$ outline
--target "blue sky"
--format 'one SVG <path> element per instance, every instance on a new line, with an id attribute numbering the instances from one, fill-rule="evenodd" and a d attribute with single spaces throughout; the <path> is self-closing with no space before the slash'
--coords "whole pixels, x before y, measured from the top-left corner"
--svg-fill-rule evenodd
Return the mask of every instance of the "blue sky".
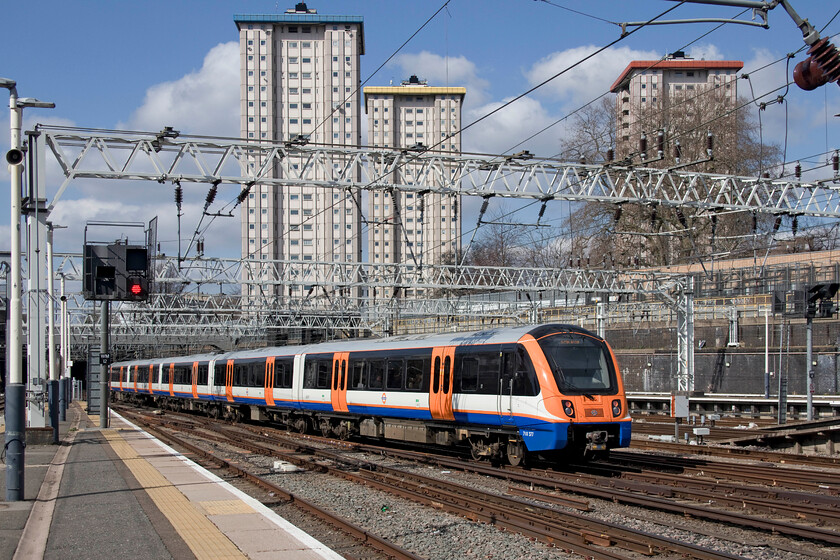
<path id="1" fill-rule="evenodd" d="M 131 2 L 96 0 L 31 0 L 5 3 L 3 38 L 6 55 L 0 63 L 0 76 L 17 80 L 19 94 L 56 102 L 55 110 L 25 110 L 25 129 L 38 121 L 88 127 L 157 131 L 166 125 L 197 134 L 236 136 L 239 127 L 238 34 L 232 16 L 237 13 L 277 13 L 293 7 L 293 1 L 149 0 Z M 666 0 L 555 0 L 454 0 L 367 84 L 386 85 L 417 73 L 435 85 L 461 85 L 468 87 L 463 125 L 467 124 L 587 54 L 619 37 L 619 26 L 608 22 L 644 21 L 677 4 Z M 770 12 L 770 30 L 729 24 L 700 39 L 714 24 L 654 26 L 644 28 L 580 67 L 505 109 L 464 135 L 463 150 L 500 153 L 604 92 L 630 60 L 655 58 L 682 48 L 697 58 L 743 60 L 756 94 L 768 92 L 786 83 L 785 61 L 757 70 L 802 47 L 801 33 L 781 7 Z M 171 186 L 76 181 L 53 213 L 53 222 L 69 226 L 57 243 L 57 251 L 80 251 L 85 220 L 144 220 L 159 216 L 163 249 L 172 255 L 177 247 Z M 822 162 L 813 156 L 840 146 L 840 87 L 831 83 L 810 93 L 791 86 L 784 104 L 773 104 L 761 113 L 765 139 L 782 145 L 787 132 L 787 160 L 801 159 L 806 170 Z M 361 61 L 364 81 L 445 1 L 321 1 L 307 3 L 321 14 L 364 16 L 366 52 Z M 239 256 L 239 219 L 227 219 L 207 231 L 207 253 L 216 256 Z M 820 30 L 840 9 L 839 3 L 822 0 L 792 0 L 793 7 Z M 519 147 L 547 157 L 556 155 L 564 130 L 558 126 Z M 730 17 L 741 11 L 735 8 L 683 4 L 666 17 Z M 187 194 L 182 230 L 193 232 L 207 188 L 194 186 Z M 0 197 L 0 239 L 9 240 L 8 194 Z M 53 164 L 48 170 L 48 197 L 62 180 Z M 474 203 L 465 204 L 464 231 L 475 224 Z M 825 29 L 823 36 L 840 33 L 840 16 Z M 751 97 L 747 80 L 739 80 L 739 95 Z M 0 111 L 0 131 L 8 129 L 8 111 Z M 237 188 L 227 187 L 216 200 L 233 198 Z M 0 135 L 0 151 L 8 150 L 8 132 Z M 8 184 L 8 170 L 2 165 L 0 183 Z M 801 52 L 789 66 L 804 58 Z M 559 6 L 589 14 L 576 14 Z"/>

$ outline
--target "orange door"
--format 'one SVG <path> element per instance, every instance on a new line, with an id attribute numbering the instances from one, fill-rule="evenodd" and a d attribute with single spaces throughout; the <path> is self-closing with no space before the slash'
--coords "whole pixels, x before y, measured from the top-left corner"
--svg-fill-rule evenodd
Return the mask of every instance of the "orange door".
<path id="1" fill-rule="evenodd" d="M 154 366 L 150 364 L 149 368 L 148 377 L 148 391 L 151 395 L 153 392 L 153 384 L 154 376 L 153 374 L 154 370 Z"/>
<path id="2" fill-rule="evenodd" d="M 134 370 L 133 381 L 133 388 L 136 393 L 138 391 L 137 380 L 139 372 L 138 370 L 138 366 L 133 366 Z M 129 366 L 129 369 L 131 369 L 131 366 Z"/>
<path id="3" fill-rule="evenodd" d="M 452 402 L 454 354 L 455 346 L 434 348 L 432 356 L 432 367 L 430 383 L 430 397 L 429 402 L 430 412 L 433 419 L 454 420 L 454 416 Z"/>
<path id="4" fill-rule="evenodd" d="M 171 363 L 168 370 L 168 380 L 169 392 L 171 396 L 175 396 L 174 389 L 174 363 Z"/>
<path id="5" fill-rule="evenodd" d="M 275 404 L 273 394 L 275 367 L 275 357 L 267 357 L 265 369 L 264 392 L 265 401 L 268 406 L 274 406 Z"/>
<path id="6" fill-rule="evenodd" d="M 194 398 L 198 398 L 198 391 L 197 387 L 198 377 L 198 362 L 193 362 L 192 366 L 191 383 L 192 390 L 192 394 Z"/>
<path id="7" fill-rule="evenodd" d="M 348 412 L 346 395 L 347 389 L 347 368 L 349 353 L 334 353 L 331 382 L 331 402 L 334 411 Z"/>
<path id="8" fill-rule="evenodd" d="M 233 379 L 234 360 L 228 360 L 226 366 L 226 372 L 225 391 L 226 397 L 229 402 L 233 402 L 233 393 L 232 389 Z"/>
<path id="9" fill-rule="evenodd" d="M 121 392 L 123 389 L 124 367 L 125 366 L 121 366 L 120 368 L 119 375 L 119 388 Z"/>

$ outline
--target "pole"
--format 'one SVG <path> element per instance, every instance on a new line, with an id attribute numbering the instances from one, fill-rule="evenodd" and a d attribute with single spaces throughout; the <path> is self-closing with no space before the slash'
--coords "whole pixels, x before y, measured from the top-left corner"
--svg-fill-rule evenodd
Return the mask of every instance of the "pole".
<path id="1" fill-rule="evenodd" d="M 25 389 L 22 372 L 22 353 L 21 334 L 22 330 L 21 297 L 21 208 L 22 158 L 20 162 L 8 165 L 11 177 L 10 215 L 11 271 L 9 279 L 10 296 L 9 301 L 9 374 L 6 389 L 5 419 L 6 425 L 5 438 L 6 460 L 6 501 L 20 501 L 24 499 L 25 419 Z M 10 153 L 21 148 L 21 110 L 18 106 L 18 98 L 16 89 L 13 85 L 10 89 Z"/>
<path id="2" fill-rule="evenodd" d="M 53 249 L 53 241 L 54 229 L 52 224 L 47 222 L 47 275 L 48 351 L 48 362 L 49 381 L 48 390 L 50 422 L 53 433 L 53 444 L 59 444 L 59 393 L 58 370 L 56 360 L 55 327 L 55 305 L 54 282 Z"/>
<path id="3" fill-rule="evenodd" d="M 67 305 L 65 291 L 65 275 L 61 274 L 60 286 L 61 290 L 60 305 L 60 345 L 61 351 L 60 355 L 61 365 L 60 371 L 61 375 L 59 382 L 59 407 L 60 421 L 66 421 L 67 399 L 67 377 L 68 373 L 67 366 L 67 354 L 69 350 L 65 342 L 67 325 L 66 319 Z"/>
<path id="4" fill-rule="evenodd" d="M 807 420 L 810 421 L 814 420 L 813 411 L 814 375 L 813 365 L 813 318 L 809 316 L 806 319 L 806 398 Z"/>
<path id="5" fill-rule="evenodd" d="M 101 303 L 100 326 L 101 339 L 100 352 L 100 429 L 109 428 L 109 408 L 108 397 L 109 386 L 108 379 L 108 366 L 107 361 L 104 357 L 108 354 L 109 340 L 109 301 L 104 299 Z"/>
<path id="6" fill-rule="evenodd" d="M 765 309 L 765 381 L 764 386 L 765 399 L 770 399 L 770 372 L 769 339 L 770 335 L 769 324 L 769 309 Z"/>

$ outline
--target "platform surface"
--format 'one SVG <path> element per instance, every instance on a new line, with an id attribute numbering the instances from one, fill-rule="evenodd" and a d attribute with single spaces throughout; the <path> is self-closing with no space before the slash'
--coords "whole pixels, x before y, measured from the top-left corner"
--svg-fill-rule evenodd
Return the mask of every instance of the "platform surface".
<path id="1" fill-rule="evenodd" d="M 28 445 L 25 451 L 24 500 L 17 502 L 0 501 L 0 560 L 44 558 L 84 558 L 92 560 L 189 558 L 206 559 L 258 559 L 281 558 L 288 560 L 338 559 L 342 557 L 256 501 L 115 414 L 108 429 L 98 428 L 98 417 L 88 417 L 83 410 L 83 403 L 74 402 L 68 410 L 68 421 L 60 424 L 61 444 Z M 6 474 L 4 468 L 0 482 L 0 499 L 5 500 Z"/>

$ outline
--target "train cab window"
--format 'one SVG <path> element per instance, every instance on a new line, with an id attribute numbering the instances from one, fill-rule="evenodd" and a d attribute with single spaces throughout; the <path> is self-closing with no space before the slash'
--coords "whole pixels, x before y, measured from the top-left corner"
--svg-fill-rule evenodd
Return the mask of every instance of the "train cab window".
<path id="1" fill-rule="evenodd" d="M 501 390 L 501 394 L 511 394 L 519 396 L 535 396 L 539 394 L 540 389 L 535 370 L 531 361 L 524 349 L 520 347 L 514 352 L 506 352 L 504 355 L 504 368 L 502 373 Z"/>
<path id="2" fill-rule="evenodd" d="M 384 386 L 385 362 L 384 360 L 372 360 L 368 362 L 368 389 L 382 389 Z"/>
<path id="3" fill-rule="evenodd" d="M 356 359 L 350 361 L 350 370 L 351 372 L 349 388 L 352 389 L 364 389 L 364 381 L 365 361 Z"/>
<path id="4" fill-rule="evenodd" d="M 608 394 L 613 391 L 612 386 L 615 375 L 609 362 L 605 345 L 592 338 L 572 333 L 561 333 L 540 338 L 539 343 L 550 366 L 559 390 L 566 394 Z"/>
<path id="5" fill-rule="evenodd" d="M 386 389 L 393 390 L 400 390 L 403 388 L 404 362 L 400 359 L 389 359 L 388 362 L 387 372 Z"/>
<path id="6" fill-rule="evenodd" d="M 406 389 L 410 391 L 423 391 L 424 372 L 428 370 L 430 364 L 428 359 L 416 358 L 409 358 L 406 362 Z"/>

